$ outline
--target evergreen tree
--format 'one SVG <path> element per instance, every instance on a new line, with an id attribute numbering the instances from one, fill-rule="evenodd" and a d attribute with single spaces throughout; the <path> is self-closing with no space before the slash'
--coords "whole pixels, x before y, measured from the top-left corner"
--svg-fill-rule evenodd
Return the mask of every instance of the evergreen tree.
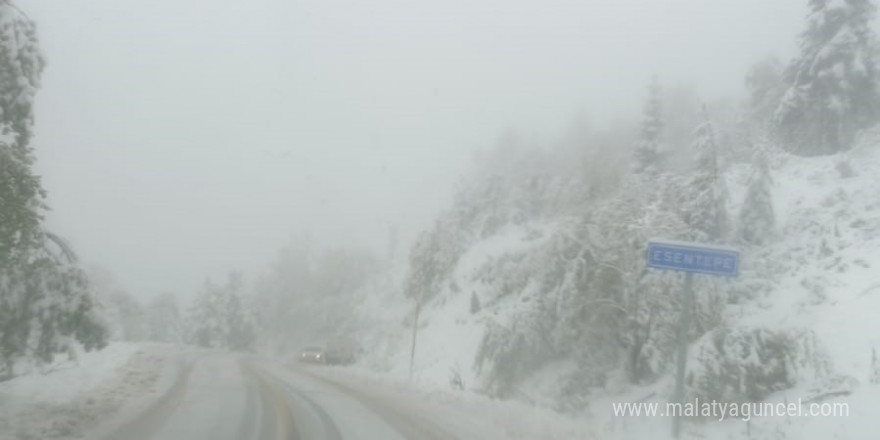
<path id="1" fill-rule="evenodd" d="M 756 134 L 766 136 L 773 132 L 774 115 L 785 92 L 783 77 L 784 65 L 777 57 L 768 57 L 753 65 L 747 74 L 745 82 L 748 95 L 748 121 L 751 129 L 746 136 Z"/>
<path id="2" fill-rule="evenodd" d="M 807 28 L 801 35 L 801 54 L 787 68 L 785 79 L 788 88 L 776 113 L 776 123 L 780 135 L 791 151 L 804 155 L 830 154 L 850 148 L 858 131 L 874 124 L 880 119 L 880 88 L 878 72 L 876 37 L 870 24 L 875 12 L 875 7 L 870 0 L 809 0 L 810 12 L 807 21 Z"/>
<path id="3" fill-rule="evenodd" d="M 660 88 L 659 82 L 655 78 L 651 84 L 649 90 L 649 96 L 645 108 L 641 128 L 634 155 L 634 163 L 633 170 L 637 173 L 647 173 L 656 172 L 662 159 L 660 150 L 663 127 Z"/>
<path id="4" fill-rule="evenodd" d="M 687 198 L 683 203 L 684 207 L 684 219 L 691 229 L 692 239 L 698 241 L 718 241 L 724 239 L 728 228 L 728 220 L 726 210 L 727 194 L 720 173 L 718 159 L 718 146 L 716 140 L 714 126 L 704 107 L 704 121 L 697 128 L 692 146 L 697 157 L 696 169 L 689 183 Z"/>
<path id="5" fill-rule="evenodd" d="M 151 341 L 175 343 L 181 342 L 182 330 L 182 320 L 176 298 L 170 294 L 163 294 L 153 299 L 147 306 L 147 318 L 149 326 L 149 338 Z"/>
<path id="6" fill-rule="evenodd" d="M 772 236 L 775 225 L 775 218 L 772 195 L 772 179 L 769 165 L 766 155 L 763 151 L 758 151 L 753 162 L 754 172 L 745 197 L 739 216 L 739 238 L 748 243 L 756 245 L 762 245 Z"/>
<path id="7" fill-rule="evenodd" d="M 108 317 L 109 324 L 112 330 L 111 336 L 117 340 L 134 342 L 143 341 L 149 338 L 148 318 L 144 307 L 137 299 L 123 289 L 118 289 L 104 299 Z"/>
<path id="8" fill-rule="evenodd" d="M 219 287 L 208 278 L 203 285 L 188 315 L 187 324 L 187 338 L 190 343 L 203 347 L 213 348 L 221 346 L 220 335 L 222 331 L 219 315 L 219 306 L 220 298 Z"/>
<path id="9" fill-rule="evenodd" d="M 76 263 L 75 257 L 67 245 L 55 235 L 44 233 L 42 224 L 46 194 L 32 168 L 35 160 L 30 141 L 33 135 L 33 104 L 44 62 L 39 50 L 34 23 L 7 0 L 0 0 L 0 379 L 13 376 L 16 361 L 23 358 L 50 363 L 56 353 L 71 352 L 73 341 L 79 341 L 87 350 L 103 347 L 108 334 L 97 318 L 87 278 Z"/>
<path id="10" fill-rule="evenodd" d="M 238 273 L 233 272 L 229 276 L 227 283 L 219 286 L 207 280 L 194 306 L 190 316 L 190 341 L 198 346 L 236 350 L 247 350 L 252 348 L 255 341 L 254 324 L 251 311 L 245 305 L 242 298 L 243 281 Z"/>

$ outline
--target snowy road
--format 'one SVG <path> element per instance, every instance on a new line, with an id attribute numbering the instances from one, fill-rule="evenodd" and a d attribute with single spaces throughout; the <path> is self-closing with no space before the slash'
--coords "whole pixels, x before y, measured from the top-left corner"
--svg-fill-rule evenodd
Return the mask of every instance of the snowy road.
<path id="1" fill-rule="evenodd" d="M 407 402 L 392 401 L 380 392 L 340 381 L 335 381 L 318 367 L 300 366 L 290 367 L 255 358 L 218 354 L 210 354 L 187 361 L 166 393 L 120 425 L 104 438 L 111 440 L 185 439 L 190 440 L 256 439 L 271 440 L 340 440 L 370 439 L 393 440 L 437 440 L 467 438 L 452 433 L 444 423 L 433 420 L 430 414 L 416 414 Z"/>

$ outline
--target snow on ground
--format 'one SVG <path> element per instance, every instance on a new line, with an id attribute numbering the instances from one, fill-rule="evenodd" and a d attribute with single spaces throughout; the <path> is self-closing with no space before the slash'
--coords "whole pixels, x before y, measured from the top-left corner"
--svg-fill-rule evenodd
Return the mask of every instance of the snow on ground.
<path id="1" fill-rule="evenodd" d="M 413 311 L 414 302 L 400 300 L 404 295 L 401 289 L 407 270 L 407 258 L 400 257 L 390 265 L 383 276 L 377 278 L 374 283 L 362 292 L 361 302 L 356 304 L 357 314 L 363 320 L 362 327 L 371 330 L 357 335 L 360 347 L 369 347 L 368 355 L 361 359 L 361 365 L 373 371 L 387 372 L 399 366 L 402 361 L 396 358 L 402 356 L 403 348 L 406 343 L 404 317 Z"/>
<path id="2" fill-rule="evenodd" d="M 138 350 L 137 345 L 129 343 L 113 343 L 103 350 L 80 354 L 78 362 L 60 361 L 48 374 L 34 373 L 16 378 L 6 382 L 0 382 L 0 402 L 5 412 L 20 406 L 47 403 L 63 403 L 71 401 L 78 395 L 97 386 L 134 355 Z"/>
<path id="3" fill-rule="evenodd" d="M 851 152 L 830 157 L 802 158 L 789 157 L 786 163 L 777 170 L 775 198 L 779 229 L 778 242 L 763 251 L 744 250 L 745 271 L 756 272 L 771 264 L 774 288 L 766 295 L 744 305 L 734 317 L 738 325 L 782 329 L 801 329 L 813 331 L 833 364 L 834 371 L 867 382 L 873 348 L 880 349 L 880 323 L 876 319 L 876 312 L 880 306 L 880 278 L 876 275 L 880 264 L 880 148 L 859 148 Z"/>
<path id="4" fill-rule="evenodd" d="M 112 343 L 103 350 L 80 354 L 77 362 L 60 362 L 46 374 L 34 373 L 0 383 L 0 440 L 13 439 L 57 439 L 80 438 L 130 401 L 143 399 L 155 395 L 156 387 L 166 370 L 165 366 L 170 348 L 157 345 L 141 345 L 129 343 Z"/>

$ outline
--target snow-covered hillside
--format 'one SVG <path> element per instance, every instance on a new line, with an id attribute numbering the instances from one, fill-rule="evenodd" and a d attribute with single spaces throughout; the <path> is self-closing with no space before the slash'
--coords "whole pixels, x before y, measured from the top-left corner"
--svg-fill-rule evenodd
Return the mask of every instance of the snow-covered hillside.
<path id="1" fill-rule="evenodd" d="M 776 151 L 770 157 L 776 228 L 765 246 L 735 242 L 742 254 L 742 272 L 737 280 L 698 283 L 698 294 L 708 317 L 689 350 L 689 394 L 735 400 L 755 396 L 766 402 L 814 401 L 849 402 L 849 418 L 766 418 L 720 422 L 700 421 L 687 425 L 687 433 L 723 438 L 802 438 L 822 432 L 821 438 L 861 438 L 880 429 L 870 410 L 880 396 L 875 351 L 880 349 L 880 321 L 875 320 L 880 299 L 880 206 L 880 151 L 876 136 L 843 154 L 805 158 Z M 612 401 L 669 401 L 672 388 L 669 360 L 656 366 L 658 374 L 635 383 L 626 379 L 625 360 L 602 371 L 601 380 L 585 385 L 576 382 L 589 364 L 575 349 L 565 350 L 572 341 L 595 341 L 587 337 L 569 339 L 557 329 L 519 332 L 519 327 L 548 324 L 533 316 L 547 307 L 566 305 L 566 281 L 580 276 L 577 268 L 558 263 L 575 257 L 553 254 L 572 251 L 562 243 L 604 234 L 602 230 L 576 236 L 586 222 L 570 210 L 547 210 L 520 217 L 504 214 L 496 226 L 486 229 L 486 219 L 496 218 L 500 208 L 483 205 L 482 213 L 494 213 L 462 231 L 475 231 L 459 242 L 460 252 L 421 312 L 413 374 L 415 380 L 436 385 L 465 388 L 547 406 L 587 420 L 597 434 L 641 439 L 648 432 L 668 432 L 669 418 L 619 419 L 612 414 Z M 389 317 L 383 331 L 384 349 L 369 354 L 363 364 L 404 377 L 409 376 L 412 304 L 401 304 L 397 296 L 386 294 L 384 302 L 372 298 L 363 313 Z M 731 215 L 738 213 L 755 169 L 748 164 L 733 164 L 725 174 Z M 492 370 L 487 359 L 487 336 L 498 330 L 518 334 L 501 348 L 506 370 Z M 681 280 L 673 275 L 657 275 L 655 281 L 668 286 L 670 291 L 648 291 L 675 302 Z M 544 318 L 569 319 L 565 310 L 547 310 Z M 606 264 L 586 257 L 579 260 L 585 264 Z M 496 385 L 499 380 L 506 380 L 504 391 Z M 709 383 L 721 384 L 708 390 Z M 598 319 L 586 313 L 584 319 Z"/>
<path id="2" fill-rule="evenodd" d="M 873 348 L 880 348 L 880 334 L 875 312 L 880 302 L 880 280 L 877 270 L 880 263 L 880 147 L 867 144 L 848 153 L 816 158 L 786 157 L 776 173 L 775 199 L 779 216 L 778 240 L 764 249 L 745 249 L 743 279 L 764 278 L 771 282 L 771 289 L 739 307 L 731 316 L 739 325 L 775 328 L 799 328 L 813 331 L 833 364 L 834 371 L 867 383 Z"/>

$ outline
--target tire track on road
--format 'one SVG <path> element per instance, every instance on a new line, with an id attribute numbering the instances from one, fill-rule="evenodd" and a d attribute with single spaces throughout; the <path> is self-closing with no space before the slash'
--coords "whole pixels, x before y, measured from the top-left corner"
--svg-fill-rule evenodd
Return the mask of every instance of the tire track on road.
<path id="1" fill-rule="evenodd" d="M 270 437 L 279 439 L 292 440 L 343 440 L 343 436 L 329 412 L 322 406 L 306 393 L 299 390 L 279 377 L 253 365 L 248 363 L 247 368 L 250 372 L 261 383 L 262 395 L 269 397 L 276 410 L 276 417 L 284 417 L 284 422 L 274 424 L 283 432 L 282 436 Z M 318 424 L 306 423 L 313 420 Z M 306 415 L 310 415 L 313 419 L 308 419 Z"/>
<path id="2" fill-rule="evenodd" d="M 286 397 L 273 382 L 277 382 L 264 372 L 255 367 L 251 363 L 242 361 L 242 370 L 247 372 L 255 381 L 260 391 L 262 406 L 262 420 L 259 439 L 268 440 L 303 440 L 297 428 L 290 403 Z M 270 412 L 270 408 L 275 410 Z"/>
<path id="3" fill-rule="evenodd" d="M 257 439 L 261 438 L 261 428 L 267 424 L 263 420 L 266 409 L 259 381 L 252 375 L 243 362 L 240 362 L 240 370 L 246 382 L 245 412 L 237 434 L 237 439 Z"/>
<path id="4" fill-rule="evenodd" d="M 411 411 L 407 411 L 397 405 L 390 403 L 385 399 L 370 394 L 365 391 L 306 370 L 295 369 L 300 373 L 338 390 L 342 393 L 354 398 L 385 421 L 406 439 L 411 440 L 461 440 L 456 436 L 443 427 L 436 423 L 418 416 Z"/>
<path id="5" fill-rule="evenodd" d="M 286 390 L 295 395 L 306 403 L 318 416 L 324 428 L 324 435 L 320 440 L 343 440 L 338 428 L 329 413 L 306 394 L 295 389 L 290 384 L 282 383 L 281 386 L 288 389 Z"/>

